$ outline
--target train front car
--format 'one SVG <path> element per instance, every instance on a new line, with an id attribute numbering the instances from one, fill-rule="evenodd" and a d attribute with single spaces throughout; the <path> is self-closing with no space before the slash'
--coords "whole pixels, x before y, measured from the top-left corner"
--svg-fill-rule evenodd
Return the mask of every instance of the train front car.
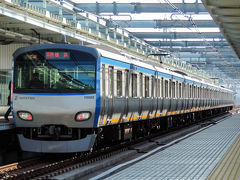
<path id="1" fill-rule="evenodd" d="M 13 111 L 14 119 L 18 132 L 18 137 L 22 150 L 34 152 L 57 153 L 76 152 L 87 151 L 91 149 L 96 138 L 94 131 L 95 118 L 97 120 L 96 105 L 96 75 L 98 53 L 95 49 L 76 45 L 60 44 L 39 45 L 22 48 L 17 50 L 14 54 L 14 70 L 13 103 Z"/>

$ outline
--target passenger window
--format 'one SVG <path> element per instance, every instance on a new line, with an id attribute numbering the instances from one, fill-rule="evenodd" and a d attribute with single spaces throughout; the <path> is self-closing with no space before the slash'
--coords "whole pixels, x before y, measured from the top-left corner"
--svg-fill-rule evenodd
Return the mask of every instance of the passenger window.
<path id="1" fill-rule="evenodd" d="M 192 86 L 190 84 L 189 94 L 189 98 L 192 98 Z"/>
<path id="2" fill-rule="evenodd" d="M 145 97 L 149 97 L 149 77 L 146 76 L 145 79 Z"/>
<path id="3" fill-rule="evenodd" d="M 166 98 L 169 97 L 168 94 L 168 80 L 165 80 L 165 96 Z"/>
<path id="4" fill-rule="evenodd" d="M 132 74 L 132 97 L 137 97 L 137 74 Z"/>
<path id="5" fill-rule="evenodd" d="M 144 74 L 140 73 L 140 84 L 139 82 L 140 88 L 140 89 L 139 93 L 141 94 L 139 94 L 141 98 L 143 95 L 143 75 Z"/>
<path id="6" fill-rule="evenodd" d="M 196 96 L 196 88 L 197 87 L 193 86 L 193 98 L 197 97 Z"/>
<path id="7" fill-rule="evenodd" d="M 161 90 L 160 95 L 161 97 L 165 97 L 164 96 L 163 94 L 164 94 L 163 90 L 164 92 L 164 88 L 163 84 L 164 82 L 162 77 L 161 79 L 161 83 L 160 92 Z"/>
<path id="8" fill-rule="evenodd" d="M 172 82 L 172 98 L 175 98 L 175 82 Z"/>
<path id="9" fill-rule="evenodd" d="M 125 72 L 125 96 L 128 97 L 129 95 L 129 72 L 127 69 Z"/>
<path id="10" fill-rule="evenodd" d="M 113 86 L 114 88 L 113 82 L 114 84 L 113 75 L 113 67 L 109 67 L 109 96 L 113 96 Z"/>
<path id="11" fill-rule="evenodd" d="M 157 79 L 157 87 L 159 87 L 155 89 L 157 89 L 157 97 L 160 97 L 160 93 L 161 89 L 160 79 Z"/>
<path id="12" fill-rule="evenodd" d="M 151 97 L 152 97 L 156 96 L 154 94 L 155 90 L 154 92 L 155 86 L 155 78 L 156 77 L 152 76 L 151 81 Z"/>
<path id="13" fill-rule="evenodd" d="M 183 84 L 179 83 L 179 98 L 182 98 L 182 85 Z"/>
<path id="14" fill-rule="evenodd" d="M 198 87 L 198 98 L 200 98 L 200 87 Z"/>
<path id="15" fill-rule="evenodd" d="M 178 85 L 179 85 L 177 81 L 176 82 L 176 98 L 179 98 L 179 90 Z"/>
<path id="16" fill-rule="evenodd" d="M 122 72 L 121 71 L 117 71 L 117 95 L 118 97 L 122 96 Z"/>
<path id="17" fill-rule="evenodd" d="M 106 94 L 105 93 L 105 66 L 106 65 L 102 64 L 102 95 L 104 98 Z"/>

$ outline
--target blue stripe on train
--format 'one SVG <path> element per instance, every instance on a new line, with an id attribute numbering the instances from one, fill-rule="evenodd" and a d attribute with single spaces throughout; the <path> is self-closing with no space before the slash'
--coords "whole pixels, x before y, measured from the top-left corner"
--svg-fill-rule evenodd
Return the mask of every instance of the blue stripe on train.
<path id="1" fill-rule="evenodd" d="M 101 67 L 101 63 L 99 59 L 97 60 L 96 75 L 96 105 L 95 110 L 94 125 L 95 129 L 98 125 L 98 121 L 100 112 L 101 101 L 100 90 L 100 77 Z"/>
<path id="2" fill-rule="evenodd" d="M 96 93 L 13 93 L 16 95 L 31 95 L 46 96 L 69 96 L 84 95 L 93 95 Z"/>

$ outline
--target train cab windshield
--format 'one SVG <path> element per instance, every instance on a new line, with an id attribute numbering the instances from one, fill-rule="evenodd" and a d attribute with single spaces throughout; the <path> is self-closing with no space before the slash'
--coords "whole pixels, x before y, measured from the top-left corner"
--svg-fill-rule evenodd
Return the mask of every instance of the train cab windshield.
<path id="1" fill-rule="evenodd" d="M 29 52 L 20 55 L 15 59 L 14 66 L 14 91 L 17 92 L 71 92 L 75 93 L 78 92 L 87 92 L 94 93 L 96 89 L 96 59 L 91 55 L 87 53 L 71 50 L 52 49 L 48 50 L 41 50 Z"/>

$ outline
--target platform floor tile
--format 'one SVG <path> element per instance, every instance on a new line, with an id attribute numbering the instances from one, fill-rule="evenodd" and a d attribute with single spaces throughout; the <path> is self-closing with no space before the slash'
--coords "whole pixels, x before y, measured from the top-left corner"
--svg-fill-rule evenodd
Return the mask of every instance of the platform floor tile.
<path id="1" fill-rule="evenodd" d="M 210 180 L 226 179 L 231 180 L 239 180 L 240 178 L 240 135 L 235 142 L 230 148 L 217 166 L 208 178 Z"/>
<path id="2" fill-rule="evenodd" d="M 104 179 L 122 179 L 122 180 L 126 179 L 130 180 L 131 179 L 145 179 L 143 180 L 149 179 L 154 180 L 152 179 L 160 180 L 164 179 L 171 180 L 187 180 L 185 179 L 193 180 L 206 179 L 213 170 L 224 155 L 240 134 L 240 115 L 237 114 L 229 118 L 198 133 L 188 138 L 183 140 L 176 144 L 166 149 L 153 154 L 147 158 L 140 161 Z"/>

